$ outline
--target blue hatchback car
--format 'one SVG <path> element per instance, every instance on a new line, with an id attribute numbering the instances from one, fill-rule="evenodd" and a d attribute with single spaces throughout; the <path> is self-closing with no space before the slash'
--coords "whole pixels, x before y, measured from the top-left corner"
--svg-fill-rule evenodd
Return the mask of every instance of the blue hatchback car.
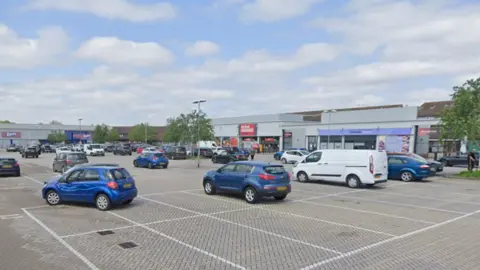
<path id="1" fill-rule="evenodd" d="M 16 159 L 8 157 L 0 157 L 0 175 L 7 175 L 20 176 L 20 167 Z"/>
<path id="2" fill-rule="evenodd" d="M 162 153 L 144 153 L 139 156 L 133 161 L 133 165 L 136 167 L 146 167 L 150 169 L 153 169 L 159 167 L 163 168 L 167 168 L 169 164 L 169 161 L 167 157 Z"/>
<path id="3" fill-rule="evenodd" d="M 109 210 L 113 205 L 130 204 L 137 195 L 137 190 L 134 179 L 127 170 L 121 167 L 103 166 L 76 166 L 67 171 L 65 174 L 45 183 L 42 192 L 43 197 L 49 205 L 57 205 L 63 202 L 67 202 L 90 203 L 95 204 L 98 209 L 104 211 Z"/>
<path id="4" fill-rule="evenodd" d="M 264 162 L 248 161 L 239 161 L 230 163 L 214 171 L 210 171 L 205 174 L 203 180 L 203 186 L 206 194 L 211 195 L 221 192 L 242 194 L 247 202 L 252 204 L 257 202 L 262 197 L 273 197 L 277 200 L 284 200 L 291 191 L 290 178 L 290 174 L 286 172 L 282 165 L 272 164 Z"/>
<path id="5" fill-rule="evenodd" d="M 426 160 L 417 158 L 411 156 L 399 155 L 388 155 L 388 177 L 391 179 L 399 179 L 403 181 L 408 182 L 414 180 L 421 180 L 427 178 L 435 173 L 431 167 L 428 164 Z"/>

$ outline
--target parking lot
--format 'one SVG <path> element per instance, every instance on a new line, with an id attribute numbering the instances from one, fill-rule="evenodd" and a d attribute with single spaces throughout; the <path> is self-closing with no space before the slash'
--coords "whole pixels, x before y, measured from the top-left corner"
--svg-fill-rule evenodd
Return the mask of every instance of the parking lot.
<path id="1" fill-rule="evenodd" d="M 51 170 L 53 154 L 42 154 L 39 159 L 21 159 L 18 153 L 1 153 L 17 157 L 22 169 L 22 177 L 0 177 L 0 241 L 9 244 L 0 246 L 1 269 L 247 269 L 478 269 L 480 246 L 480 188 L 475 181 L 435 178 L 429 181 L 404 183 L 399 181 L 392 181 L 374 188 L 351 189 L 345 186 L 320 183 L 292 183 L 292 192 L 285 201 L 266 200 L 251 206 L 241 198 L 221 195 L 206 196 L 201 187 L 203 174 L 208 170 L 220 167 L 207 160 L 202 160 L 201 168 L 197 168 L 194 160 L 173 160 L 167 169 L 152 170 L 132 167 L 133 156 L 120 156 L 90 157 L 90 162 L 114 162 L 124 166 L 134 175 L 140 196 L 130 205 L 102 213 L 91 206 L 70 205 L 48 206 L 41 198 L 41 189 L 44 181 L 55 175 Z"/>

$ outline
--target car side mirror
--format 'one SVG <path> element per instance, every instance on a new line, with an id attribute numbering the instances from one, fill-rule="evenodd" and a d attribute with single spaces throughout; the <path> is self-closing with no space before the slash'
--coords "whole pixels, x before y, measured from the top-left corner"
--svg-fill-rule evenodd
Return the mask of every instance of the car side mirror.
<path id="1" fill-rule="evenodd" d="M 222 169 L 217 169 L 217 173 L 222 173 Z"/>

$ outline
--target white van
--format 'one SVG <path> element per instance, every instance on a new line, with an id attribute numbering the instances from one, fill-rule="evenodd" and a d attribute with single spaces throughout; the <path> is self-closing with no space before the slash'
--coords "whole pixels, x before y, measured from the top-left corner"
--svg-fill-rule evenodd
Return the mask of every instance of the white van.
<path id="1" fill-rule="evenodd" d="M 85 155 L 94 156 L 105 156 L 105 153 L 103 147 L 99 144 L 84 144 L 83 147 L 83 151 L 87 154 Z"/>
<path id="2" fill-rule="evenodd" d="M 306 182 L 312 180 L 320 180 L 341 183 L 345 183 L 352 188 L 357 188 L 362 185 L 371 185 L 386 182 L 388 178 L 388 160 L 386 151 L 372 150 L 318 150 L 313 152 L 293 167 L 293 174 L 299 182 Z"/>

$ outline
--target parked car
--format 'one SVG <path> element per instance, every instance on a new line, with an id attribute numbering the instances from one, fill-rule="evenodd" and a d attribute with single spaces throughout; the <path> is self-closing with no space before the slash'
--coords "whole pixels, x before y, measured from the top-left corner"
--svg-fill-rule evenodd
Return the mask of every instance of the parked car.
<path id="1" fill-rule="evenodd" d="M 407 156 L 420 160 L 422 160 L 430 166 L 432 172 L 442 172 L 444 167 L 442 163 L 438 161 L 432 160 L 428 160 L 421 156 L 417 154 L 413 153 L 403 153 L 391 152 L 387 152 L 388 156 L 397 155 L 402 155 Z"/>
<path id="2" fill-rule="evenodd" d="M 36 147 L 28 147 L 21 153 L 23 159 L 24 158 L 30 158 L 28 157 L 38 158 L 39 156 L 38 152 Z"/>
<path id="3" fill-rule="evenodd" d="M 115 155 L 132 155 L 132 152 L 130 147 L 126 147 L 122 145 L 116 145 L 113 151 L 114 156 Z"/>
<path id="4" fill-rule="evenodd" d="M 114 152 L 114 151 L 116 147 L 117 146 L 115 146 L 111 144 L 106 144 L 104 147 L 104 152 L 107 153 L 107 152 L 110 153 Z M 131 149 L 130 150 L 131 152 Z"/>
<path id="5" fill-rule="evenodd" d="M 139 156 L 134 160 L 133 165 L 136 167 L 146 167 L 150 169 L 153 169 L 159 167 L 167 169 L 170 161 L 165 157 L 166 156 L 162 153 L 156 152 L 158 153 L 144 153 Z"/>
<path id="6" fill-rule="evenodd" d="M 212 149 L 208 148 L 200 148 L 200 156 L 203 157 L 208 158 L 212 158 L 214 154 L 213 153 Z M 192 150 L 192 155 L 196 157 L 197 155 L 198 157 L 198 148 L 196 148 Z"/>
<path id="7" fill-rule="evenodd" d="M 100 144 L 84 144 L 83 147 L 83 152 L 90 156 L 105 156 L 105 152 L 103 148 Z"/>
<path id="8" fill-rule="evenodd" d="M 212 162 L 215 163 L 227 164 L 234 161 L 239 161 L 248 160 L 248 155 L 244 155 L 243 153 L 239 152 L 236 153 L 232 151 L 224 151 L 219 154 L 212 157 Z"/>
<path id="9" fill-rule="evenodd" d="M 402 155 L 388 155 L 388 170 L 390 179 L 398 179 L 407 182 L 415 180 L 422 180 L 434 174 L 433 170 L 428 164 L 425 159 L 419 159 L 414 157 Z"/>
<path id="10" fill-rule="evenodd" d="M 443 165 L 448 167 L 455 166 L 468 166 L 468 155 L 466 154 L 458 154 L 454 156 L 445 156 L 439 159 L 438 161 L 442 163 Z M 477 153 L 477 167 L 479 164 L 479 157 Z"/>
<path id="11" fill-rule="evenodd" d="M 363 185 L 372 185 L 387 182 L 388 174 L 388 166 L 387 155 L 385 151 L 377 150 L 371 150 L 329 149 L 327 150 L 318 150 L 313 152 L 307 156 L 300 162 L 295 164 L 293 168 L 293 173 L 299 182 L 306 182 L 312 180 L 319 180 L 340 183 L 345 183 L 352 188 L 357 188 Z"/>
<path id="12" fill-rule="evenodd" d="M 277 200 L 284 200 L 291 191 L 290 176 L 286 171 L 282 165 L 270 164 L 265 162 L 239 161 L 225 165 L 217 170 L 207 172 L 203 179 L 203 186 L 206 194 L 211 195 L 222 192 L 238 194 L 242 194 L 247 202 L 252 204 L 257 202 L 262 197 L 273 197 Z"/>
<path id="13" fill-rule="evenodd" d="M 53 161 L 52 167 L 52 171 L 55 172 L 60 172 L 64 173 L 71 168 L 77 165 L 79 165 L 84 164 L 89 162 L 87 157 L 85 153 L 81 152 L 59 152 L 55 157 Z"/>
<path id="14" fill-rule="evenodd" d="M 44 183 L 44 187 L 42 191 L 42 196 L 49 205 L 57 205 L 63 202 L 91 203 L 96 205 L 97 209 L 104 211 L 108 210 L 115 205 L 126 204 L 130 204 L 137 195 L 137 190 L 134 179 L 128 171 L 122 167 L 80 166 L 71 169 L 61 176 Z"/>
<path id="15" fill-rule="evenodd" d="M 0 157 L 0 175 L 7 175 L 20 176 L 21 173 L 19 164 L 18 163 L 16 159 L 9 157 Z"/>
<path id="16" fill-rule="evenodd" d="M 304 158 L 310 154 L 308 151 L 304 150 L 288 150 L 284 152 L 281 158 L 282 163 L 284 164 L 293 163 L 293 164 L 303 160 Z"/>
<path id="17" fill-rule="evenodd" d="M 71 152 L 71 149 L 67 147 L 63 146 L 64 147 L 57 147 L 55 151 L 57 154 L 61 152 Z"/>
<path id="18" fill-rule="evenodd" d="M 54 153 L 54 150 L 51 145 L 42 145 L 41 150 L 44 153 Z"/>
<path id="19" fill-rule="evenodd" d="M 273 158 L 276 160 L 281 160 L 281 158 L 284 152 L 290 150 L 298 150 L 307 151 L 306 148 L 287 148 L 282 151 L 278 151 L 273 154 Z"/>
<path id="20" fill-rule="evenodd" d="M 6 148 L 6 152 L 18 152 L 20 150 L 18 146 L 14 145 L 11 145 Z"/>
<path id="21" fill-rule="evenodd" d="M 172 160 L 177 159 L 186 159 L 187 157 L 187 151 L 185 147 L 179 146 L 175 146 L 171 147 L 168 147 L 166 148 L 164 153 L 166 157 Z"/>

